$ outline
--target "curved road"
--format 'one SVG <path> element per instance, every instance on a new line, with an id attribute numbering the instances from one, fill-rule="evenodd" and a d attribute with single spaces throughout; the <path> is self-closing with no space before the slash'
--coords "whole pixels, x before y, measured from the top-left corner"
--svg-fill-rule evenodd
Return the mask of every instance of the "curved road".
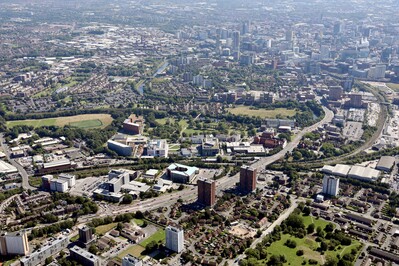
<path id="1" fill-rule="evenodd" d="M 10 163 L 12 165 L 17 168 L 18 171 L 21 176 L 22 180 L 22 185 L 23 189 L 29 190 L 28 189 L 32 190 L 36 190 L 37 188 L 34 187 L 29 184 L 29 178 L 27 173 L 24 168 L 13 159 L 10 156 L 10 155 L 7 144 L 6 145 L 5 140 L 3 134 L 0 134 L 0 144 L 3 151 L 6 155 L 6 157 Z"/>

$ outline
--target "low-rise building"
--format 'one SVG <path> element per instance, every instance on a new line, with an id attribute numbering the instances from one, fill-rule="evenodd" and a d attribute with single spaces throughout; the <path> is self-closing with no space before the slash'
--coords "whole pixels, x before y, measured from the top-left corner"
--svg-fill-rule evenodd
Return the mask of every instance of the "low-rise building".
<path id="1" fill-rule="evenodd" d="M 394 166 L 395 164 L 395 157 L 391 156 L 382 156 L 378 162 L 376 169 L 379 170 L 386 172 L 390 172 Z"/>
<path id="2" fill-rule="evenodd" d="M 52 162 L 44 163 L 39 166 L 39 173 L 43 174 L 52 172 L 69 170 L 77 167 L 76 163 L 69 161 L 71 160 L 65 159 L 60 159 L 62 160 L 57 160 Z"/>
<path id="3" fill-rule="evenodd" d="M 176 183 L 188 183 L 192 181 L 194 179 L 195 175 L 199 173 L 199 169 L 197 167 L 193 167 L 175 163 L 173 163 L 166 169 L 167 177 Z"/>
<path id="4" fill-rule="evenodd" d="M 216 138 L 207 138 L 203 139 L 201 147 L 201 155 L 204 156 L 217 156 L 215 155 L 219 154 L 219 140 Z"/>
<path id="5" fill-rule="evenodd" d="M 133 147 L 128 145 L 111 140 L 108 140 L 107 142 L 107 146 L 110 150 L 115 151 L 118 155 L 123 156 L 131 156 L 133 152 Z"/>
<path id="6" fill-rule="evenodd" d="M 129 254 L 124 257 L 123 256 L 122 262 L 122 266 L 143 266 L 142 260 L 139 259 Z"/>
<path id="7" fill-rule="evenodd" d="M 169 146 L 166 140 L 160 139 L 158 140 L 153 140 L 149 141 L 147 145 L 146 152 L 147 156 L 160 157 L 168 158 Z"/>

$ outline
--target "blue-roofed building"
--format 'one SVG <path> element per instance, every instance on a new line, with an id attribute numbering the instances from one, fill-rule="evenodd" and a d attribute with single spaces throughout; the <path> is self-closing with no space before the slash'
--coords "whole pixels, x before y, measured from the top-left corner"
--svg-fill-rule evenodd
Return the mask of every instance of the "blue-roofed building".
<path id="1" fill-rule="evenodd" d="M 188 183 L 192 181 L 194 179 L 195 175 L 199 173 L 199 168 L 184 165 L 175 163 L 172 163 L 167 169 L 167 175 L 173 182 L 178 183 Z"/>

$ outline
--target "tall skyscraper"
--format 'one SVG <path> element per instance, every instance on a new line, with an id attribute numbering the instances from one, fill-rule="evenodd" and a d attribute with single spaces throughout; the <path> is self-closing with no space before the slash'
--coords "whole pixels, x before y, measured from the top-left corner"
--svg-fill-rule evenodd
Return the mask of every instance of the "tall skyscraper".
<path id="1" fill-rule="evenodd" d="M 333 31 L 334 35 L 337 35 L 341 33 L 342 31 L 343 26 L 341 22 L 336 22 L 334 25 Z"/>
<path id="2" fill-rule="evenodd" d="M 167 248 L 178 253 L 180 253 L 184 248 L 184 232 L 182 228 L 172 227 L 173 226 L 169 226 L 165 228 L 166 232 L 166 248 Z"/>
<path id="3" fill-rule="evenodd" d="M 322 193 L 323 193 L 327 195 L 334 196 L 334 197 L 338 195 L 339 189 L 339 178 L 337 177 L 326 175 L 325 175 L 323 179 L 323 184 Z"/>
<path id="4" fill-rule="evenodd" d="M 286 41 L 292 42 L 294 38 L 294 32 L 292 30 L 288 30 L 286 33 Z"/>
<path id="5" fill-rule="evenodd" d="M 198 202 L 201 204 L 208 206 L 213 206 L 215 203 L 215 195 L 216 185 L 215 181 L 207 179 L 198 179 L 197 183 L 198 187 Z"/>
<path id="6" fill-rule="evenodd" d="M 343 88 L 340 86 L 330 86 L 329 89 L 329 100 L 336 101 L 341 100 L 343 93 Z"/>
<path id="7" fill-rule="evenodd" d="M 240 50 L 240 33 L 239 31 L 235 31 L 234 33 L 233 31 L 233 42 L 232 47 L 233 45 L 233 50 L 238 51 Z"/>
<path id="8" fill-rule="evenodd" d="M 357 108 L 361 108 L 363 103 L 362 100 L 362 94 L 356 93 L 351 93 L 350 95 L 349 93 L 349 98 L 350 98 L 349 102 L 349 106 L 352 107 Z"/>
<path id="9" fill-rule="evenodd" d="M 243 191 L 247 192 L 251 192 L 255 190 L 256 188 L 256 178 L 257 172 L 256 168 L 255 168 L 248 166 L 242 166 L 240 170 L 240 179 L 239 188 Z"/>
<path id="10" fill-rule="evenodd" d="M 89 243 L 93 240 L 93 232 L 92 228 L 88 227 L 89 226 L 85 226 L 81 228 L 79 228 L 79 241 L 83 244 L 85 245 Z"/>
<path id="11" fill-rule="evenodd" d="M 250 23 L 251 25 L 250 21 L 246 21 L 242 23 L 241 26 L 241 34 L 244 35 L 248 33 L 250 33 Z"/>
<path id="12" fill-rule="evenodd" d="M 22 232 L 2 233 L 0 236 L 0 255 L 6 256 L 9 255 L 27 255 L 29 252 L 29 246 L 27 234 L 25 231 L 20 231 Z"/>

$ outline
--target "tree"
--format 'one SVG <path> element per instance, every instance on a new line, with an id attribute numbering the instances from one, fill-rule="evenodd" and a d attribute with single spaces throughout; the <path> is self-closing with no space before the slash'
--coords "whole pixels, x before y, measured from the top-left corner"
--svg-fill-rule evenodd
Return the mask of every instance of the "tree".
<path id="1" fill-rule="evenodd" d="M 297 214 L 292 214 L 287 218 L 286 223 L 287 224 L 285 225 L 290 226 L 294 229 L 305 228 L 305 225 L 303 221 L 302 217 Z"/>
<path id="2" fill-rule="evenodd" d="M 54 260 L 52 256 L 49 257 L 45 259 L 45 263 L 46 265 L 49 264 Z"/>
<path id="3" fill-rule="evenodd" d="M 296 161 L 303 159 L 302 158 L 302 154 L 298 151 L 294 151 L 292 155 L 293 155 L 293 159 Z"/>
<path id="4" fill-rule="evenodd" d="M 122 202 L 124 204 L 128 204 L 132 203 L 133 199 L 132 195 L 128 194 L 127 194 L 125 195 L 124 196 Z"/>
<path id="5" fill-rule="evenodd" d="M 315 225 L 316 224 L 312 223 L 308 225 L 307 229 L 307 233 L 309 234 L 313 234 L 313 233 L 315 229 Z"/>
<path id="6" fill-rule="evenodd" d="M 334 225 L 331 223 L 329 223 L 325 226 L 324 231 L 327 232 L 332 232 L 334 229 Z"/>
<path id="7" fill-rule="evenodd" d="M 337 266 L 338 264 L 338 259 L 332 256 L 327 256 L 326 261 L 324 265 L 325 266 Z"/>
<path id="8" fill-rule="evenodd" d="M 95 255 L 98 253 L 98 249 L 95 245 L 91 245 L 88 250 L 89 252 Z"/>
<path id="9" fill-rule="evenodd" d="M 309 216 L 311 212 L 311 211 L 310 207 L 306 206 L 305 206 L 303 210 L 304 211 L 302 211 L 304 216 Z"/>
<path id="10" fill-rule="evenodd" d="M 304 251 L 302 250 L 298 250 L 296 253 L 297 256 L 302 256 L 304 253 Z"/>

